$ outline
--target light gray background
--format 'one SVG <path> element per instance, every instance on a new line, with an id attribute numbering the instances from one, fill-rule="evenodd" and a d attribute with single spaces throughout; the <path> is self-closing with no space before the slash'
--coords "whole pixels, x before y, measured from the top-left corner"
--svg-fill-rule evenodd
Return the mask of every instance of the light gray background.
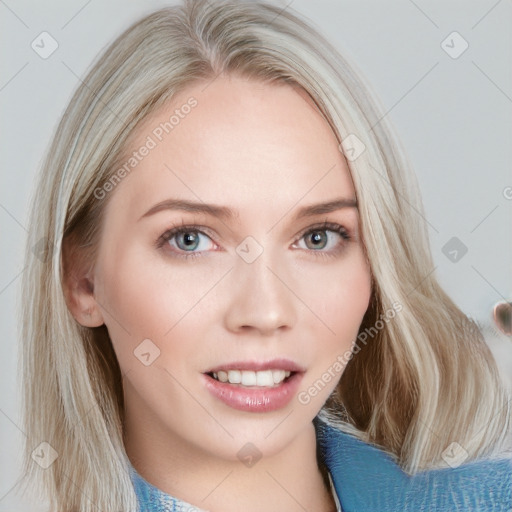
<path id="1" fill-rule="evenodd" d="M 397 0 L 323 1 L 294 0 L 290 6 L 307 16 L 339 49 L 356 62 L 382 102 L 403 141 L 421 185 L 438 280 L 466 313 L 485 324 L 496 301 L 512 297 L 512 246 L 511 225 L 512 195 L 511 154 L 512 127 L 511 42 L 512 3 L 506 0 L 456 1 Z M 33 511 L 42 510 L 11 490 L 17 478 L 22 438 L 16 373 L 17 359 L 17 332 L 15 312 L 20 276 L 23 271 L 22 255 L 30 189 L 56 124 L 80 78 L 98 52 L 137 17 L 170 2 L 133 0 L 72 0 L 30 1 L 0 0 L 1 75 L 0 94 L 2 133 L 0 204 L 1 245 L 0 292 L 2 339 L 0 413 L 0 511 Z M 512 374 L 512 339 L 496 336 L 489 331 L 487 337 L 505 372 Z M 60 46 L 48 59 L 42 59 L 31 49 L 31 43 L 43 31 L 49 32 Z M 440 45 L 451 32 L 458 31 L 470 46 L 458 59 L 451 58 Z M 469 248 L 467 254 L 455 264 L 444 255 L 441 248 L 455 235 Z M 289 2 L 275 0 L 276 4 L 285 7 Z"/>

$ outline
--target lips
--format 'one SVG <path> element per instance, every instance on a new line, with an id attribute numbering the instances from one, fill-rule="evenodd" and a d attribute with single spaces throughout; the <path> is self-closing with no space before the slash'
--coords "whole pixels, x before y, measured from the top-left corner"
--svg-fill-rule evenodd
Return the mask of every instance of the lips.
<path id="1" fill-rule="evenodd" d="M 225 404 L 232 408 L 248 412 L 267 412 L 283 408 L 290 402 L 294 395 L 302 378 L 305 369 L 290 360 L 282 359 L 276 359 L 263 362 L 245 361 L 228 363 L 217 366 L 204 373 L 204 384 L 210 393 Z"/>
<path id="2" fill-rule="evenodd" d="M 246 387 L 240 384 L 232 384 L 220 382 L 207 374 L 203 375 L 205 387 L 214 398 L 226 405 L 230 408 L 241 411 L 255 413 L 267 413 L 285 408 L 292 400 L 296 394 L 303 375 L 304 374 L 299 372 L 290 374 L 290 376 L 280 383 L 271 387 Z"/>

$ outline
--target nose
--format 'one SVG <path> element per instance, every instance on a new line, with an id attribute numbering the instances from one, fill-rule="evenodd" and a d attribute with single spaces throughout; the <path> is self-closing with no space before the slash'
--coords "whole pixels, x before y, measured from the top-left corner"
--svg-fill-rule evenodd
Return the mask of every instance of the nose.
<path id="1" fill-rule="evenodd" d="M 278 266 L 276 260 L 271 261 L 268 251 L 264 251 L 253 263 L 246 263 L 242 258 L 238 259 L 231 274 L 231 291 L 225 314 L 225 325 L 228 330 L 237 333 L 254 331 L 263 336 L 271 336 L 280 331 L 285 331 L 291 329 L 295 323 L 297 318 L 294 295 L 288 284 L 289 280 L 289 274 L 282 265 Z"/>

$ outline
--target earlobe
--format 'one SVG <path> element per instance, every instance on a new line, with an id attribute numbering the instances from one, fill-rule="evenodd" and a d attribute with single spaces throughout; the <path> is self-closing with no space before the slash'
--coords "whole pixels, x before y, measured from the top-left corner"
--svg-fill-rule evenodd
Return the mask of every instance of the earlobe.
<path id="1" fill-rule="evenodd" d="M 67 305 L 69 310 L 77 322 L 83 326 L 88 327 L 97 327 L 104 324 L 103 316 L 98 303 L 94 295 L 94 289 L 91 278 L 88 276 L 77 277 L 70 274 L 65 280 L 64 293 Z"/>

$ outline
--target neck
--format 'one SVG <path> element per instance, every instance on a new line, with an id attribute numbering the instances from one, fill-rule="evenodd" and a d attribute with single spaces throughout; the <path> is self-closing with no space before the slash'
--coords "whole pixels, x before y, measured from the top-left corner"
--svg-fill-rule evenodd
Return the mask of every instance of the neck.
<path id="1" fill-rule="evenodd" d="M 128 456 L 137 472 L 146 480 L 165 493 L 189 503 L 201 509 L 213 512 L 238 512 L 242 505 L 245 512 L 275 512 L 285 510 L 289 512 L 302 512 L 307 509 L 322 512 L 335 512 L 335 506 L 325 473 L 318 465 L 316 454 L 317 449 L 315 429 L 312 423 L 287 446 L 274 455 L 262 458 L 251 466 L 243 464 L 239 461 L 221 459 L 198 451 L 181 440 L 173 440 L 164 435 L 165 445 L 155 442 L 155 431 L 147 429 L 130 429 L 129 415 L 127 414 L 125 428 L 125 445 Z"/>

